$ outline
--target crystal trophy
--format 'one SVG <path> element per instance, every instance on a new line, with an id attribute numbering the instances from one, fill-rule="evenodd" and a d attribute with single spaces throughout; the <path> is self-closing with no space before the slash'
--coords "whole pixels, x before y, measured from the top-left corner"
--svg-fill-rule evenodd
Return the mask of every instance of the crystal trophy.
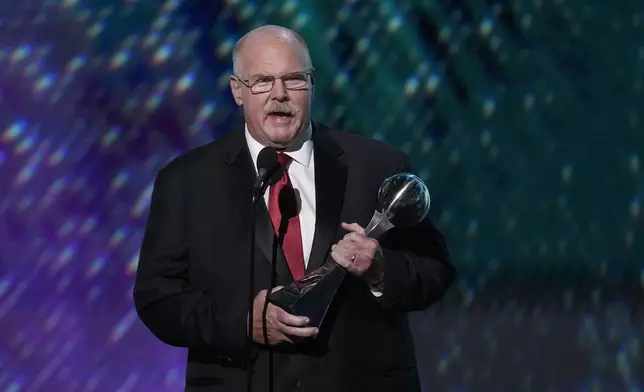
<path id="1" fill-rule="evenodd" d="M 366 236 L 376 239 L 395 227 L 413 226 L 423 220 L 429 211 L 430 203 L 430 194 L 422 180 L 413 174 L 405 173 L 398 173 L 386 179 L 379 189 L 377 207 L 370 221 L 365 229 Z M 329 259 L 320 267 L 279 290 L 269 294 L 269 301 L 292 314 L 309 317 L 310 321 L 309 326 L 320 327 L 336 293 L 348 272 L 333 260 Z"/>

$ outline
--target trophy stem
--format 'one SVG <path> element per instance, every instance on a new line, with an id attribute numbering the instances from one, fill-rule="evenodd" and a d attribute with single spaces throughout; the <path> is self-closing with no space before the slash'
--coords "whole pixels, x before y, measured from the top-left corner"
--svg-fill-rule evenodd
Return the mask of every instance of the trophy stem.
<path id="1" fill-rule="evenodd" d="M 369 223 L 365 229 L 365 235 L 371 238 L 375 239 L 379 237 L 387 231 L 394 227 L 394 226 L 383 212 L 375 211 Z"/>

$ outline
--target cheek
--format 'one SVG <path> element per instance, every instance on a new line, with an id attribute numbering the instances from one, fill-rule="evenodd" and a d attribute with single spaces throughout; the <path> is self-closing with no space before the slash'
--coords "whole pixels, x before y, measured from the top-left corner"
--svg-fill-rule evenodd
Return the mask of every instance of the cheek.
<path id="1" fill-rule="evenodd" d="M 259 118 L 263 117 L 264 107 L 264 102 L 261 100 L 255 98 L 251 98 L 245 101 L 245 106 L 248 113 L 253 117 Z"/>
<path id="2" fill-rule="evenodd" d="M 298 108 L 301 114 L 302 113 L 308 113 L 310 108 L 310 104 L 311 104 L 308 93 L 306 95 L 295 97 L 293 98 L 293 102 Z"/>

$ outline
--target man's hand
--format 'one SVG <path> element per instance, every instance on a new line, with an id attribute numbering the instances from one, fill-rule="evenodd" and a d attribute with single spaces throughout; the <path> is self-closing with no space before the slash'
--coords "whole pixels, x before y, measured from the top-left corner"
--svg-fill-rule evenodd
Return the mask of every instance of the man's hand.
<path id="1" fill-rule="evenodd" d="M 359 224 L 355 223 L 350 224 L 342 223 L 341 227 L 349 232 L 337 244 L 333 245 L 331 255 L 333 259 L 350 273 L 355 276 L 364 278 L 370 282 L 377 275 L 382 266 L 375 262 L 376 256 L 380 250 L 380 246 L 377 240 L 367 237 L 364 230 Z"/>
<path id="2" fill-rule="evenodd" d="M 293 343 L 294 338 L 303 338 L 314 337 L 318 334 L 318 329 L 314 327 L 307 327 L 309 322 L 308 318 L 290 314 L 282 309 L 268 302 L 266 314 L 266 328 L 268 341 L 265 341 L 263 329 L 262 316 L 265 304 L 267 300 L 267 290 L 262 290 L 256 296 L 254 300 L 253 311 L 253 340 L 257 343 L 271 345 L 276 345 L 282 343 Z M 282 288 L 280 287 L 275 287 L 272 292 L 274 292 Z"/>

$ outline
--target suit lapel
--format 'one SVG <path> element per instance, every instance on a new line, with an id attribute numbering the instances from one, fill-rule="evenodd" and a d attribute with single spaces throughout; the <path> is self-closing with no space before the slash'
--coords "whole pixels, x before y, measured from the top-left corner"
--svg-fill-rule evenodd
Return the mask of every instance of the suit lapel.
<path id="1" fill-rule="evenodd" d="M 340 228 L 340 220 L 343 204 L 347 172 L 347 166 L 337 158 L 342 154 L 342 150 L 329 135 L 323 127 L 314 124 L 313 134 L 315 167 L 316 221 L 315 232 L 307 270 L 309 272 L 321 266 L 325 261 L 335 236 Z"/>
<path id="2" fill-rule="evenodd" d="M 222 180 L 229 192 L 230 202 L 236 213 L 240 216 L 245 227 L 250 228 L 252 208 L 252 192 L 255 175 L 255 171 L 250 153 L 248 149 L 242 128 L 233 130 L 231 135 L 227 135 L 224 145 L 225 152 L 223 161 L 228 164 Z M 275 260 L 275 271 L 277 275 L 277 284 L 284 284 L 294 281 L 281 248 L 277 245 L 277 241 L 266 205 L 261 199 L 256 206 L 256 245 L 268 262 Z"/>

